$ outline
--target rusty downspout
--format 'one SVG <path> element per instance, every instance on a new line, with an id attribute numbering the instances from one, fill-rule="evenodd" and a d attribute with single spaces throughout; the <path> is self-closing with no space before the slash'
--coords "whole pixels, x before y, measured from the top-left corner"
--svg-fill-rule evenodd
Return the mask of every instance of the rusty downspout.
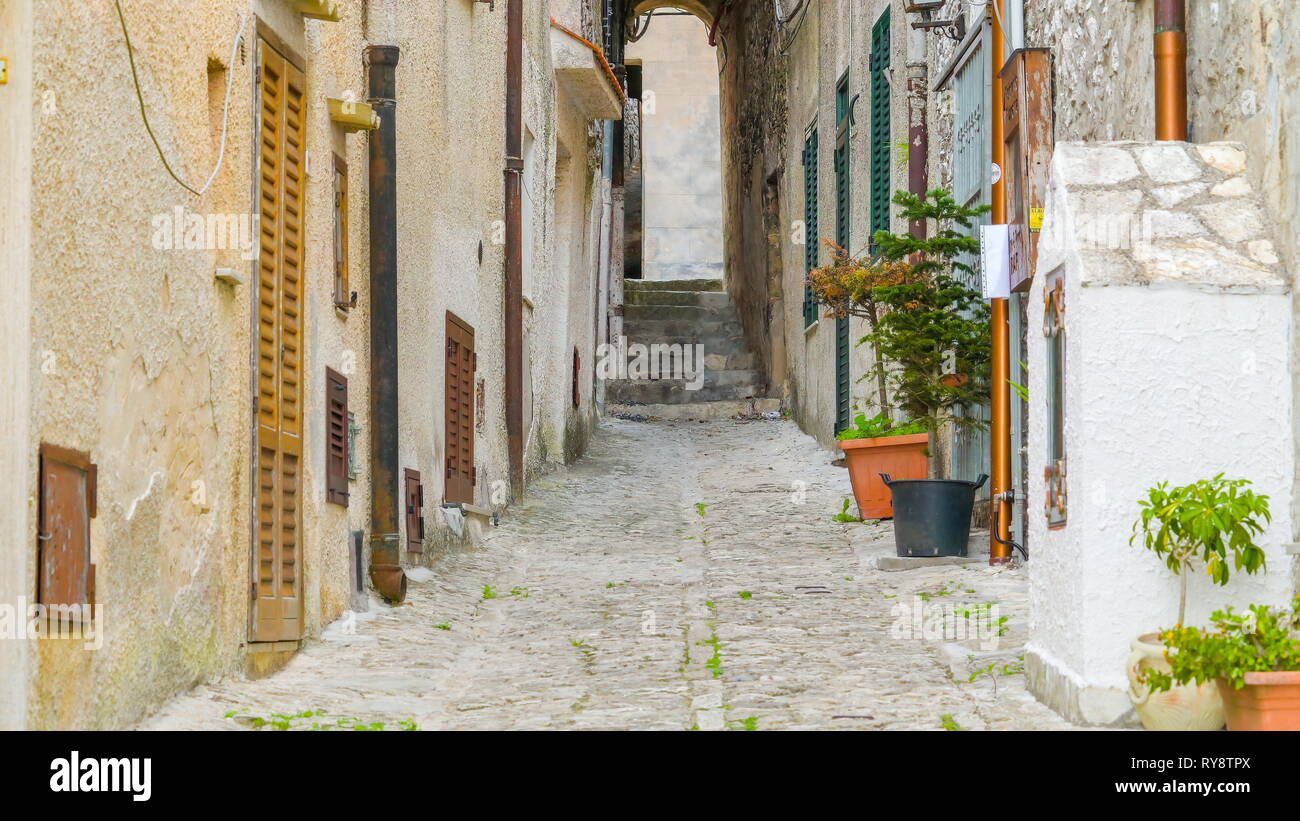
<path id="1" fill-rule="evenodd" d="M 1185 0 L 1156 0 L 1154 7 L 1154 36 L 1156 139 L 1163 141 L 1186 141 L 1188 128 L 1186 9 Z"/>
<path id="2" fill-rule="evenodd" d="M 991 505 L 995 507 L 990 519 L 998 525 L 990 531 L 990 565 L 999 565 L 1011 562 L 1010 530 L 1011 507 L 1005 493 L 1011 488 L 1010 365 L 1009 298 L 991 299 L 992 380 L 991 385 Z M 991 53 L 993 57 L 991 114 L 992 146 L 992 161 L 1000 170 L 1005 168 L 1002 67 L 1006 57 L 1005 44 L 1006 35 L 1001 22 L 1006 19 L 1006 0 L 994 0 L 996 7 L 993 17 Z M 1007 220 L 1006 195 L 1006 175 L 1005 171 L 992 186 L 992 224 L 1005 224 Z"/>
<path id="3" fill-rule="evenodd" d="M 365 50 L 370 103 L 379 115 L 380 127 L 369 134 L 370 336 L 370 421 L 371 434 L 370 467 L 372 480 L 370 577 L 377 591 L 389 602 L 402 602 L 406 594 L 406 578 L 401 566 L 398 431 L 397 232 L 396 179 L 395 69 L 401 52 L 397 46 L 371 46 Z"/>
<path id="4" fill-rule="evenodd" d="M 504 194 L 505 222 L 504 336 L 505 350 L 505 405 L 509 475 L 513 501 L 522 500 L 524 479 L 523 464 L 523 428 L 522 225 L 521 205 L 523 161 L 522 155 L 523 13 L 524 0 L 507 0 L 506 84 Z"/>

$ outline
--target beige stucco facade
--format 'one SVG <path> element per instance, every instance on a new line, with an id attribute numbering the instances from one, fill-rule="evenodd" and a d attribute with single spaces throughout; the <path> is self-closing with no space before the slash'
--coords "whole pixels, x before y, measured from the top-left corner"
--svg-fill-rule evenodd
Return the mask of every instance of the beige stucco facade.
<path id="1" fill-rule="evenodd" d="M 199 189 L 218 161 L 227 80 L 232 76 L 224 156 L 210 188 L 197 198 L 169 177 L 142 123 L 119 21 L 112 5 L 8 0 L 0 4 L 0 35 L 11 81 L 0 88 L 5 136 L 0 162 L 4 207 L 0 252 L 4 261 L 2 463 L 17 478 L 0 506 L 0 595 L 10 604 L 34 597 L 38 450 L 42 442 L 84 451 L 98 468 L 98 507 L 90 532 L 105 642 L 93 653 L 70 641 L 4 642 L 0 649 L 0 727 L 125 727 L 186 686 L 218 675 L 274 668 L 295 646 L 249 644 L 249 597 L 253 528 L 253 357 L 256 251 L 225 247 L 205 233 L 194 248 L 167 249 L 176 217 L 230 215 L 252 247 L 258 43 L 270 43 L 304 71 L 307 174 L 304 195 L 302 586 L 304 641 L 359 602 L 351 534 L 370 530 L 369 441 L 368 135 L 346 132 L 330 119 L 326 98 L 366 100 L 365 47 L 397 45 L 397 189 L 400 465 L 420 472 L 425 491 L 425 550 L 405 561 L 431 563 L 446 550 L 469 547 L 489 520 L 471 512 L 459 536 L 442 516 L 445 407 L 444 342 L 448 310 L 474 327 L 476 339 L 475 505 L 501 513 L 510 504 L 504 408 L 503 286 L 505 19 L 500 3 L 340 2 L 340 21 L 306 19 L 289 0 L 210 0 L 201 9 L 168 3 L 123 3 L 149 122 L 176 176 Z M 595 37 L 589 2 L 526 3 L 524 123 L 534 136 L 532 292 L 526 305 L 526 464 L 529 477 L 581 454 L 594 423 L 593 380 L 600 228 L 600 133 L 590 108 L 554 82 L 550 18 Z M 326 502 L 325 368 L 347 376 L 357 434 L 348 506 Z M 347 162 L 351 310 L 334 305 L 333 155 Z M 217 268 L 231 268 L 243 282 L 218 281 Z M 584 47 L 593 76 L 600 67 Z"/>

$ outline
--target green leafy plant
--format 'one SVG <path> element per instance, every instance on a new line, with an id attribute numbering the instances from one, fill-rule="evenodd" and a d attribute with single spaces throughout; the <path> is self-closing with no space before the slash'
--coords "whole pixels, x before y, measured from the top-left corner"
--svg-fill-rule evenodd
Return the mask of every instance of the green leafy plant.
<path id="1" fill-rule="evenodd" d="M 446 622 L 443 623 L 435 624 L 434 627 L 441 630 L 448 631 L 452 629 L 451 624 Z"/>
<path id="2" fill-rule="evenodd" d="M 934 189 L 921 196 L 899 191 L 893 197 L 900 218 L 910 222 L 933 222 L 936 227 L 923 238 L 880 230 L 873 236 L 874 250 L 870 257 L 856 258 L 837 247 L 830 265 L 810 271 L 808 283 L 818 301 L 828 308 L 831 316 L 857 316 L 865 318 L 871 331 L 859 341 L 872 345 L 874 361 L 864 378 L 875 381 L 877 403 L 887 419 L 908 418 L 934 434 L 952 425 L 978 429 L 986 424 L 978 416 L 957 411 L 982 404 L 988 394 L 992 358 L 990 308 L 981 295 L 962 281 L 974 273 L 964 261 L 979 252 L 979 240 L 972 235 L 974 223 L 989 207 L 965 208 L 943 189 Z M 949 461 L 938 446 L 929 451 L 930 476 L 946 479 Z"/>
<path id="3" fill-rule="evenodd" d="M 498 597 L 494 587 L 490 585 L 484 585 L 482 592 L 482 598 L 486 600 L 489 599 L 494 599 Z"/>
<path id="4" fill-rule="evenodd" d="M 924 424 L 920 422 L 908 422 L 896 424 L 892 423 L 887 415 L 882 412 L 869 419 L 862 413 L 855 414 L 853 426 L 840 431 L 836 438 L 842 441 L 847 440 L 916 434 L 927 432 Z"/>
<path id="5" fill-rule="evenodd" d="M 1234 613 L 1231 606 L 1212 614 L 1213 629 L 1182 626 L 1160 633 L 1166 649 L 1164 654 L 1171 668 L 1169 673 L 1147 667 L 1139 677 L 1154 691 L 1168 690 L 1175 684 L 1200 683 L 1223 678 L 1239 689 L 1244 686 L 1246 672 L 1291 671 L 1300 670 L 1300 597 L 1296 597 L 1290 609 L 1250 604 L 1248 612 Z"/>
<path id="6" fill-rule="evenodd" d="M 960 726 L 955 719 L 952 714 L 942 714 L 940 717 L 940 726 L 946 731 L 965 731 L 964 727 Z"/>
<path id="7" fill-rule="evenodd" d="M 1253 542 L 1270 521 L 1269 497 L 1244 488 L 1252 483 L 1244 479 L 1227 480 L 1221 472 L 1215 477 L 1172 488 L 1165 481 L 1148 490 L 1147 498 L 1139 501 L 1141 512 L 1133 527 L 1130 545 L 1141 539 L 1142 546 L 1156 554 L 1181 579 L 1178 627 L 1185 625 L 1187 575 L 1197 563 L 1202 564 L 1215 584 L 1226 585 L 1230 578 L 1229 557 L 1234 569 L 1252 574 L 1265 567 L 1265 552 Z"/>
<path id="8" fill-rule="evenodd" d="M 739 591 L 738 596 L 743 600 L 750 600 L 753 595 L 751 591 Z"/>
<path id="9" fill-rule="evenodd" d="M 863 520 L 848 513 L 848 510 L 851 503 L 851 499 L 845 498 L 842 503 L 841 511 L 833 516 L 833 521 L 845 523 L 856 523 Z"/>

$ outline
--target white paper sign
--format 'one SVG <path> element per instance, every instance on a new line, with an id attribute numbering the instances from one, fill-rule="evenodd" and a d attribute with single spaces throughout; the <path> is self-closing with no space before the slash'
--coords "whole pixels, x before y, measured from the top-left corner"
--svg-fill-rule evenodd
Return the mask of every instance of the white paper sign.
<path id="1" fill-rule="evenodd" d="M 987 299 L 1010 298 L 1008 226 L 1004 225 L 980 225 L 980 244 L 981 248 L 980 261 L 983 297 Z"/>

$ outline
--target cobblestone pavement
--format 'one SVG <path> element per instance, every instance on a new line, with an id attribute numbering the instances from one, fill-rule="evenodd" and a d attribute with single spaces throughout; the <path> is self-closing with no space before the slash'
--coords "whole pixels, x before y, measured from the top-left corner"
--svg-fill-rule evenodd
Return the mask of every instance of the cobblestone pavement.
<path id="1" fill-rule="evenodd" d="M 586 459 L 535 482 L 526 503 L 508 511 L 478 551 L 446 557 L 425 582 L 411 582 L 408 604 L 391 608 L 377 602 L 356 620 L 355 634 L 332 627 L 275 676 L 253 681 L 231 678 L 199 688 L 168 703 L 145 729 L 233 729 L 249 726 L 249 718 L 312 710 L 392 727 L 406 719 L 424 729 L 943 729 L 1069 728 L 1068 724 L 1027 695 L 1014 648 L 1027 616 L 1024 570 L 965 565 L 886 572 L 874 568 L 875 558 L 893 553 L 889 524 L 842 524 L 831 521 L 848 492 L 847 473 L 790 421 L 641 423 L 613 420 L 603 423 Z M 957 610 L 956 624 L 981 605 L 995 605 L 1006 621 L 1002 658 L 968 660 L 966 649 L 941 655 L 942 638 L 906 635 L 917 619 L 902 607 Z M 970 669 L 996 662 L 993 673 L 968 681 Z"/>

